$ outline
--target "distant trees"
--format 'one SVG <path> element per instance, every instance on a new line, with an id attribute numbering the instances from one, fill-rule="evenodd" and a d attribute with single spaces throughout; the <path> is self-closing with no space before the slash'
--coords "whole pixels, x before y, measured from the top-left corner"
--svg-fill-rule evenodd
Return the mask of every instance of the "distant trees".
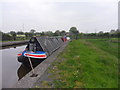
<path id="1" fill-rule="evenodd" d="M 9 34 L 3 33 L 2 34 L 2 41 L 5 41 L 12 40 L 12 38 Z"/>
<path id="2" fill-rule="evenodd" d="M 97 35 L 100 39 L 100 37 L 103 38 L 104 38 L 104 33 L 105 32 L 101 31 L 100 32 L 99 31 Z"/>
<path id="3" fill-rule="evenodd" d="M 43 32 L 42 31 L 41 36 L 45 36 L 45 33 Z"/>
<path id="4" fill-rule="evenodd" d="M 53 36 L 53 32 L 51 31 L 48 31 L 44 32 L 45 36 Z"/>
<path id="5" fill-rule="evenodd" d="M 63 29 L 60 33 L 61 37 L 62 36 L 66 35 L 66 31 L 64 30 Z"/>
<path id="6" fill-rule="evenodd" d="M 2 41 L 2 34 L 3 34 L 0 30 L 0 41 Z"/>
<path id="7" fill-rule="evenodd" d="M 41 33 L 40 32 L 36 32 L 35 35 L 36 36 L 41 36 Z"/>
<path id="8" fill-rule="evenodd" d="M 113 38 L 117 37 L 120 37 L 120 30 L 118 28 L 115 32 L 115 30 L 111 30 L 110 33 L 110 37 L 115 37 Z"/>
<path id="9" fill-rule="evenodd" d="M 54 36 L 62 36 L 66 35 L 67 32 L 65 30 L 59 31 L 61 30 L 56 30 L 54 34 Z"/>
<path id="10" fill-rule="evenodd" d="M 34 34 L 36 31 L 37 30 L 31 29 L 30 32 Z"/>
<path id="11" fill-rule="evenodd" d="M 120 38 L 120 29 L 117 29 L 116 32 L 118 38 Z"/>
<path id="12" fill-rule="evenodd" d="M 118 29 L 117 28 L 116 33 L 120 33 L 120 30 Z"/>
<path id="13" fill-rule="evenodd" d="M 110 37 L 109 32 L 105 32 L 104 35 L 104 37 L 109 38 Z"/>
<path id="14" fill-rule="evenodd" d="M 120 30 L 118 29 L 116 30 L 111 30 L 110 32 L 106 32 L 100 31 L 97 33 L 86 33 L 88 34 L 82 33 L 84 34 L 80 37 L 83 38 L 119 38 L 120 36 Z"/>
<path id="15" fill-rule="evenodd" d="M 13 40 L 16 40 L 16 32 L 14 31 L 10 31 L 10 33 L 12 36 Z"/>
<path id="16" fill-rule="evenodd" d="M 33 33 L 29 32 L 25 32 L 26 39 L 28 39 L 33 36 Z"/>
<path id="17" fill-rule="evenodd" d="M 19 35 L 23 35 L 25 33 L 21 31 L 18 31 L 17 34 Z"/>
<path id="18" fill-rule="evenodd" d="M 15 39 L 19 40 L 18 39 L 23 39 L 21 37 L 23 37 L 24 35 L 24 39 L 29 39 L 33 36 L 51 36 L 49 37 L 54 36 L 69 36 L 73 39 L 84 38 L 92 38 L 90 39 L 95 38 L 120 38 L 120 30 L 119 29 L 115 30 L 112 29 L 110 32 L 106 32 L 100 31 L 97 33 L 83 33 L 81 32 L 80 34 L 77 28 L 75 27 L 71 27 L 69 30 L 69 32 L 66 32 L 66 30 L 56 30 L 55 32 L 49 31 L 40 32 L 36 32 L 36 30 L 32 29 L 28 32 L 24 32 L 20 31 L 16 32 L 15 31 L 11 31 L 8 33 L 4 33 L 0 31 L 0 35 L 2 36 L 2 41 L 9 40 L 17 40 Z M 20 37 L 20 38 L 18 38 L 19 35 Z"/>
<path id="19" fill-rule="evenodd" d="M 60 31 L 58 30 L 56 30 L 54 34 L 54 36 L 60 36 Z"/>
<path id="20" fill-rule="evenodd" d="M 69 31 L 71 37 L 75 39 L 77 39 L 79 32 L 76 27 L 71 27 Z"/>

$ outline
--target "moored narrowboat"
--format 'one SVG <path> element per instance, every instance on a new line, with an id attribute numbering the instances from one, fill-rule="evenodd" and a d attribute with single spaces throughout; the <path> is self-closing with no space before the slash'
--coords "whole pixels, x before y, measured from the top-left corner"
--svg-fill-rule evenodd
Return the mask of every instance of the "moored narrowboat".
<path id="1" fill-rule="evenodd" d="M 44 60 L 56 50 L 62 45 L 63 41 L 59 38 L 57 38 L 53 37 L 55 38 L 50 37 L 52 38 L 40 37 L 32 37 L 28 43 L 24 51 L 19 53 L 18 53 L 17 57 L 18 55 L 18 61 L 22 63 L 26 66 L 29 66 L 30 64 L 29 59 L 30 59 L 33 65 L 34 66 L 35 66 Z"/>

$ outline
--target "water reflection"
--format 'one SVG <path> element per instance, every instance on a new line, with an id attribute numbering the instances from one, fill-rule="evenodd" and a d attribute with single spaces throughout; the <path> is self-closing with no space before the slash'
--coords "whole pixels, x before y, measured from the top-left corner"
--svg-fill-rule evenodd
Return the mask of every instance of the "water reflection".
<path id="1" fill-rule="evenodd" d="M 31 71 L 31 68 L 29 68 L 25 66 L 22 64 L 21 65 L 18 70 L 17 73 L 19 79 L 17 80 L 19 80 L 23 77 L 29 72 Z"/>
<path id="2" fill-rule="evenodd" d="M 2 68 L 1 66 L 2 70 L 2 88 L 10 88 L 18 81 L 18 77 L 17 72 L 18 69 L 21 65 L 22 64 L 17 61 L 17 56 L 18 52 L 19 52 L 23 51 L 26 46 L 26 45 L 23 46 L 19 46 L 15 48 L 11 47 L 4 49 L 0 50 L 2 53 L 2 57 L 0 61 L 2 62 Z"/>
<path id="3" fill-rule="evenodd" d="M 24 76 L 32 70 L 30 66 L 29 62 L 27 62 L 27 66 L 23 64 L 20 64 L 22 65 L 18 68 L 17 73 L 19 79 L 18 80 L 22 79 Z M 35 63 L 32 62 L 33 68 L 34 68 L 38 65 L 43 61 L 46 59 L 42 59 L 44 60 L 40 60 L 39 62 Z M 30 60 L 34 60 L 36 59 L 32 59 Z"/>

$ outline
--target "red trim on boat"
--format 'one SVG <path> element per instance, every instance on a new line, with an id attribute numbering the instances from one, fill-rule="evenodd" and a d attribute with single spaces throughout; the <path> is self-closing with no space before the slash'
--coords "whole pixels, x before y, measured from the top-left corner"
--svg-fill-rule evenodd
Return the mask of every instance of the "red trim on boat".
<path id="1" fill-rule="evenodd" d="M 28 54 L 24 54 L 28 56 L 39 57 L 46 57 L 46 55 L 36 55 Z"/>
<path id="2" fill-rule="evenodd" d="M 21 52 L 20 54 L 16 54 L 19 56 L 23 55 L 22 54 Z"/>

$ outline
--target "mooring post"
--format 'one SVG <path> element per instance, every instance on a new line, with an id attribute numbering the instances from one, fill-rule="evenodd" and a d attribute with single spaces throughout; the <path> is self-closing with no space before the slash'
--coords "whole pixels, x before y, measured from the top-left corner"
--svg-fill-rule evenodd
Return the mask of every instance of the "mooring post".
<path id="1" fill-rule="evenodd" d="M 32 70 L 32 74 L 31 77 L 36 77 L 38 75 L 36 74 L 35 74 L 33 66 L 29 56 L 27 56 L 30 64 Z"/>

